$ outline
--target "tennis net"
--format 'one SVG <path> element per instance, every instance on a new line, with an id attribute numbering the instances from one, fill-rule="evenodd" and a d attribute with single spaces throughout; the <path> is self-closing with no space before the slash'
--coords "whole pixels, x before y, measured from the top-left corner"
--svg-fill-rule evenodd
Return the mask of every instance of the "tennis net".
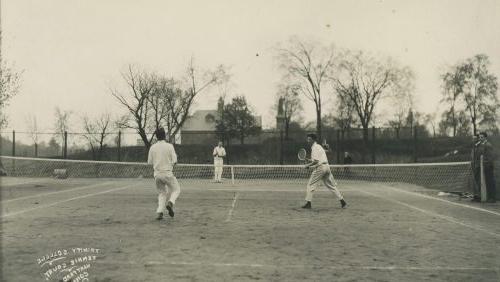
<path id="1" fill-rule="evenodd" d="M 393 164 L 333 165 L 331 165 L 331 170 L 335 179 L 339 182 L 363 182 L 406 183 L 446 191 L 456 191 L 471 192 L 473 183 L 470 162 L 455 162 L 451 163 L 427 163 Z M 145 163 L 132 162 L 93 161 L 29 158 L 0 156 L 0 160 L 7 175 L 17 177 L 51 177 L 63 175 L 72 178 L 153 178 L 153 167 Z M 224 165 L 222 177 L 233 184 L 243 183 L 247 185 L 256 184 L 262 185 L 268 183 L 296 184 L 305 185 L 311 173 L 311 169 L 306 169 L 301 165 Z M 214 166 L 210 164 L 179 164 L 174 167 L 174 175 L 182 182 L 188 182 L 203 183 L 211 180 L 214 175 Z"/>

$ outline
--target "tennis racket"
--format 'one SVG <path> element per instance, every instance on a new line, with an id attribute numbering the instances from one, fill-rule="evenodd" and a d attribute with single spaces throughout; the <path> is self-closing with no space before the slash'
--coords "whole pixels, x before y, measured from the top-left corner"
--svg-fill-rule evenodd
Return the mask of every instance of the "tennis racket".
<path id="1" fill-rule="evenodd" d="M 305 157 L 307 157 L 307 153 L 305 149 L 301 148 L 298 152 L 297 156 L 300 161 L 307 161 L 309 160 Z"/>

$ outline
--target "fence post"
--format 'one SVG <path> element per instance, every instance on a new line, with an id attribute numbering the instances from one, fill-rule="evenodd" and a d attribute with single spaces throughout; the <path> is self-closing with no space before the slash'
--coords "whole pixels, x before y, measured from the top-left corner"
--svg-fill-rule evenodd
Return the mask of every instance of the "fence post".
<path id="1" fill-rule="evenodd" d="M 284 147 L 283 144 L 283 130 L 280 129 L 280 165 L 283 165 L 284 161 L 283 159 L 284 155 L 283 148 Z"/>
<path id="2" fill-rule="evenodd" d="M 414 149 L 413 147 L 414 162 L 416 163 L 418 159 L 417 154 L 418 151 L 416 150 L 418 149 L 417 146 L 417 127 L 415 124 L 414 131 Z"/>
<path id="3" fill-rule="evenodd" d="M 38 144 L 37 143 L 33 144 L 35 145 L 35 158 L 38 157 Z"/>
<path id="4" fill-rule="evenodd" d="M 64 141 L 63 156 L 64 159 L 67 159 L 67 131 L 65 131 L 64 134 Z"/>
<path id="5" fill-rule="evenodd" d="M 229 153 L 228 155 L 227 151 L 228 153 L 230 151 L 229 146 L 230 148 L 230 139 L 226 134 L 224 131 L 223 136 L 223 143 L 226 149 L 226 156 L 226 157 L 224 161 L 229 165 L 230 163 L 230 158 L 231 154 Z"/>
<path id="6" fill-rule="evenodd" d="M 121 161 L 121 129 L 118 133 L 117 148 L 118 157 L 118 161 Z"/>
<path id="7" fill-rule="evenodd" d="M 375 154 L 376 148 L 376 136 L 375 131 L 376 129 L 374 125 L 372 128 L 372 163 L 375 164 L 376 162 L 376 158 Z"/>
<path id="8" fill-rule="evenodd" d="M 345 150 L 346 152 L 344 143 L 345 135 L 345 129 L 344 127 L 341 131 L 340 142 L 339 146 L 341 154 L 341 155 L 340 159 L 341 158 L 343 164 L 344 151 L 345 153 Z"/>
<path id="9" fill-rule="evenodd" d="M 480 157 L 480 190 L 481 196 L 480 194 L 481 200 L 481 202 L 486 202 L 488 198 L 485 180 L 484 169 L 484 159 L 482 154 Z"/>
<path id="10" fill-rule="evenodd" d="M 13 130 L 12 135 L 13 133 L 12 144 L 12 156 L 15 156 L 16 154 L 15 150 L 16 148 L 15 142 L 16 144 L 15 136 L 16 136 L 15 134 L 15 130 Z"/>
<path id="11" fill-rule="evenodd" d="M 336 135 L 336 148 L 337 160 L 337 164 L 340 164 L 341 158 L 341 153 L 340 136 L 340 130 L 337 130 Z"/>

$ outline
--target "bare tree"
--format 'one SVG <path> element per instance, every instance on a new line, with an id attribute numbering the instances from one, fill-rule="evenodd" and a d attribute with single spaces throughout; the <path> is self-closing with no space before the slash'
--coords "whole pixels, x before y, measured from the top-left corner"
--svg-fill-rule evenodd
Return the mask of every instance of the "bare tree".
<path id="1" fill-rule="evenodd" d="M 91 119 L 88 115 L 84 115 L 82 119 L 83 123 L 83 128 L 84 132 L 83 136 L 87 139 L 93 155 L 93 159 L 101 160 L 106 139 L 111 133 L 113 123 L 112 122 L 111 116 L 107 111 L 94 119 Z"/>
<path id="2" fill-rule="evenodd" d="M 497 95 L 498 85 L 497 77 L 488 70 L 490 63 L 488 56 L 480 54 L 468 59 L 467 59 L 465 63 L 459 67 L 458 71 L 463 72 L 463 76 L 465 80 L 463 90 L 463 98 L 465 102 L 467 112 L 473 128 L 473 134 L 477 134 L 477 129 L 479 125 L 495 130 L 496 128 L 496 122 L 497 110 L 500 106 Z"/>
<path id="3" fill-rule="evenodd" d="M 449 109 L 442 112 L 441 119 L 438 125 L 440 135 L 446 136 L 450 136 L 450 130 L 453 137 L 458 136 L 463 136 L 470 135 L 471 129 L 470 124 L 470 120 L 468 119 L 466 111 L 462 109 L 453 111 Z"/>
<path id="4" fill-rule="evenodd" d="M 438 127 L 437 129 L 436 114 L 435 112 L 433 113 L 424 115 L 423 120 L 424 125 L 427 125 L 431 127 L 433 137 L 436 137 Z"/>
<path id="5" fill-rule="evenodd" d="M 278 58 L 280 62 L 280 67 L 285 70 L 290 79 L 300 85 L 299 91 L 308 99 L 314 102 L 316 114 L 316 129 L 319 139 L 321 139 L 322 124 L 321 120 L 322 116 L 322 94 L 323 86 L 327 81 L 334 68 L 334 51 L 332 46 L 326 47 L 321 46 L 316 48 L 316 44 L 306 43 L 293 36 L 288 43 L 288 47 L 284 48 L 279 48 L 278 53 Z"/>
<path id="6" fill-rule="evenodd" d="M 456 71 L 455 66 L 452 69 L 441 76 L 443 82 L 442 86 L 443 90 L 443 97 L 441 101 L 443 103 L 448 104 L 448 108 L 446 116 L 447 120 L 446 124 L 450 125 L 452 129 L 452 136 L 456 136 L 457 132 L 458 122 L 457 117 L 457 113 L 461 110 L 457 109 L 457 105 L 459 101 L 459 97 L 463 94 L 464 80 L 463 73 Z"/>
<path id="7" fill-rule="evenodd" d="M 162 88 L 167 117 L 165 118 L 171 142 L 179 132 L 189 115 L 190 110 L 194 103 L 196 98 L 203 92 L 213 85 L 225 85 L 230 77 L 225 66 L 220 65 L 213 71 L 209 70 L 199 74 L 201 72 L 195 65 L 192 57 L 187 67 L 186 76 L 184 79 L 184 85 L 176 86 L 176 84 L 168 83 L 164 86 L 171 86 Z"/>
<path id="8" fill-rule="evenodd" d="M 177 80 L 156 74 L 143 71 L 139 71 L 134 67 L 129 65 L 127 72 L 122 75 L 128 86 L 128 93 L 120 93 L 116 90 L 112 90 L 112 95 L 128 110 L 128 115 L 123 117 L 120 122 L 122 126 L 129 128 L 135 129 L 141 137 L 146 147 L 150 148 L 153 137 L 152 132 L 157 128 L 162 127 L 166 127 L 171 141 L 173 141 L 176 135 L 180 130 L 188 116 L 190 110 L 198 95 L 212 85 L 220 82 L 226 77 L 225 68 L 221 65 L 214 71 L 208 71 L 200 76 L 192 58 L 187 69 L 187 74 L 184 80 L 184 84 Z"/>
<path id="9" fill-rule="evenodd" d="M 336 113 L 333 117 L 333 121 L 336 125 L 341 130 L 342 138 L 346 132 L 349 137 L 350 130 L 357 121 L 356 114 L 356 110 L 353 102 L 347 96 L 343 95 L 338 95 L 335 100 L 334 111 L 332 111 Z"/>
<path id="10" fill-rule="evenodd" d="M 36 116 L 32 115 L 28 115 L 26 118 L 28 133 L 33 142 L 34 146 L 34 153 L 35 157 L 38 157 L 38 148 L 39 134 L 39 130 Z"/>
<path id="11" fill-rule="evenodd" d="M 334 78 L 334 86 L 337 92 L 340 96 L 344 96 L 353 103 L 355 109 L 363 129 L 363 139 L 367 147 L 368 145 L 369 127 L 373 120 L 374 111 L 376 106 L 380 100 L 393 94 L 398 81 L 406 72 L 396 67 L 389 59 L 381 60 L 360 51 L 358 52 L 347 52 L 340 63 L 340 73 Z"/>
<path id="12" fill-rule="evenodd" d="M 115 89 L 111 89 L 111 94 L 117 99 L 119 103 L 125 107 L 127 111 L 127 115 L 122 117 L 120 124 L 123 127 L 133 129 L 139 134 L 146 148 L 150 148 L 153 136 L 154 135 L 149 133 L 154 130 L 154 126 L 151 125 L 150 112 L 148 99 L 155 89 L 157 81 L 155 74 L 148 73 L 132 65 L 128 65 L 127 71 L 122 72 L 122 77 L 128 88 L 126 91 L 121 92 Z"/>
<path id="13" fill-rule="evenodd" d="M 147 97 L 147 101 L 150 105 L 151 115 L 150 114 L 154 129 L 159 128 L 163 126 L 162 123 L 166 123 L 167 130 L 170 130 L 171 126 L 172 126 L 170 121 L 168 118 L 170 109 L 167 100 L 172 96 L 171 92 L 176 90 L 175 87 L 176 83 L 174 79 L 172 78 L 157 77 L 157 81 L 155 82 L 155 86 L 152 91 Z"/>
<path id="14" fill-rule="evenodd" d="M 65 134 L 68 130 L 69 132 L 69 127 L 70 117 L 72 113 L 71 111 L 64 111 L 62 110 L 58 107 L 56 107 L 55 112 L 55 121 L 54 128 L 56 132 L 56 135 L 58 135 L 60 139 L 61 143 L 60 144 L 62 148 L 64 148 Z"/>
<path id="15" fill-rule="evenodd" d="M 7 124 L 7 118 L 4 112 L 5 107 L 8 105 L 8 102 L 12 97 L 18 93 L 20 85 L 20 74 L 15 71 L 0 60 L 0 129 L 5 128 Z"/>
<path id="16" fill-rule="evenodd" d="M 452 128 L 452 136 L 461 135 L 465 135 L 464 130 L 471 129 L 466 123 L 472 124 L 472 133 L 476 134 L 479 125 L 496 131 L 496 126 L 497 110 L 500 106 L 497 95 L 498 85 L 497 77 L 488 70 L 490 64 L 488 56 L 480 54 L 450 67 L 442 76 L 443 86 L 443 96 L 442 103 L 447 103 L 449 108 L 443 113 L 443 119 L 440 125 L 441 131 L 447 131 L 447 128 Z"/>
<path id="17" fill-rule="evenodd" d="M 391 102 L 398 107 L 393 107 L 394 111 L 393 118 L 388 121 L 389 126 L 393 128 L 396 132 L 396 136 L 399 140 L 401 128 L 407 126 L 411 129 L 413 128 L 413 118 L 409 118 L 409 116 L 413 117 L 414 99 L 414 91 L 415 87 L 414 82 L 415 75 L 410 68 L 406 67 L 395 73 L 398 77 L 394 80 L 393 89 L 393 95 L 391 95 Z"/>
<path id="18" fill-rule="evenodd" d="M 284 119 L 284 125 L 285 139 L 288 139 L 289 135 L 289 131 L 291 122 L 295 120 L 295 121 L 300 120 L 300 115 L 303 110 L 302 102 L 300 98 L 299 93 L 300 86 L 292 84 L 285 84 L 287 83 L 278 85 L 278 91 L 276 92 L 275 103 L 272 108 L 273 113 L 281 114 Z"/>

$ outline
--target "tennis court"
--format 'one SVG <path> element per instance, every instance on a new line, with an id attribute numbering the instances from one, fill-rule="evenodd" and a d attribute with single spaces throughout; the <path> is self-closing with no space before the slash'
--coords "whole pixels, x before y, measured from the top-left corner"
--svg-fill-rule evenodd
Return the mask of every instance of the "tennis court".
<path id="1" fill-rule="evenodd" d="M 336 176 L 349 207 L 341 209 L 337 199 L 321 186 L 315 194 L 312 211 L 300 209 L 305 193 L 305 177 L 298 177 L 294 167 L 268 168 L 243 167 L 246 176 L 238 180 L 238 168 L 231 169 L 232 176 L 225 170 L 225 182 L 221 184 L 212 183 L 204 173 L 198 173 L 205 168 L 194 166 L 197 177 L 179 177 L 182 192 L 177 202 L 175 218 L 155 221 L 157 196 L 152 178 L 145 175 L 118 178 L 74 177 L 70 173 L 65 180 L 46 177 L 10 176 L 1 178 L 3 280 L 8 281 L 134 281 L 445 281 L 500 281 L 500 210 L 497 204 L 474 204 L 454 196 L 438 197 L 437 190 L 410 183 L 406 177 L 398 182 L 379 175 L 360 179 L 356 170 L 336 169 L 344 174 Z M 442 181 L 452 183 L 457 176 Z M 393 175 L 402 170 L 392 168 Z"/>

